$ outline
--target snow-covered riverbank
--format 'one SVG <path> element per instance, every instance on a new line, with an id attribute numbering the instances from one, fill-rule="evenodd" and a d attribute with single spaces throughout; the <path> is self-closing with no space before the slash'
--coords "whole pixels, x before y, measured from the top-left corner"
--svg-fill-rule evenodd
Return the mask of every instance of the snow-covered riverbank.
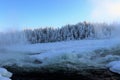
<path id="1" fill-rule="evenodd" d="M 30 44 L 22 45 L 16 45 L 0 47 L 0 56 L 2 56 L 0 59 L 0 66 L 4 66 L 9 65 L 7 66 L 16 65 L 20 67 L 41 67 L 46 67 L 52 69 L 50 68 L 57 67 L 63 67 L 63 69 L 66 65 L 69 68 L 73 68 L 78 70 L 83 67 L 85 68 L 88 67 L 106 68 L 107 68 L 106 65 L 113 61 L 119 61 L 120 59 L 120 52 L 119 54 L 120 48 L 120 39 L 104 39 L 100 40 L 81 40 L 61 42 L 49 43 Z"/>

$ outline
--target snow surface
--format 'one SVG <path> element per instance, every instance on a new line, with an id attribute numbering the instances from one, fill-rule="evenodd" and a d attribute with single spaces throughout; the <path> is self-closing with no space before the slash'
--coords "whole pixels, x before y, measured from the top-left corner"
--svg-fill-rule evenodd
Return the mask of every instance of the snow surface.
<path id="1" fill-rule="evenodd" d="M 104 49 L 107 50 L 105 49 L 109 50 L 109 52 L 113 50 L 114 46 L 115 47 L 119 49 L 120 49 L 120 40 L 119 38 L 115 38 L 117 39 L 110 39 L 92 40 L 85 40 L 67 41 L 51 43 L 45 43 L 33 44 L 19 45 L 1 46 L 0 49 L 0 56 L 2 56 L 0 59 L 0 66 L 2 66 L 16 64 L 22 67 L 27 66 L 44 66 L 46 65 L 59 63 L 61 64 L 66 63 L 74 63 L 73 67 L 74 66 L 76 66 L 75 64 L 82 66 L 81 64 L 84 64 L 88 66 L 101 67 L 99 68 L 105 67 L 105 65 L 112 61 L 120 60 L 120 55 L 116 55 L 108 53 L 105 52 Z M 35 61 L 39 62 L 39 61 L 43 63 L 34 63 Z M 119 47 L 117 47 L 118 45 Z M 96 51 L 98 52 L 95 52 Z"/>
<path id="2" fill-rule="evenodd" d="M 120 74 L 120 61 L 113 61 L 109 63 L 106 65 L 112 72 L 114 72 Z"/>
<path id="3" fill-rule="evenodd" d="M 0 80 L 12 80 L 10 78 L 12 75 L 12 73 L 8 72 L 6 69 L 2 68 L 0 68 Z"/>
<path id="4" fill-rule="evenodd" d="M 120 59 L 119 55 L 113 56 L 115 55 L 107 55 L 103 57 L 99 57 L 98 54 L 95 53 L 94 50 L 101 49 L 111 49 L 111 48 L 120 44 L 120 39 L 103 39 L 101 40 L 84 40 L 68 41 L 64 42 L 46 43 L 32 44 L 22 45 L 6 46 L 0 48 L 0 56 L 3 56 L 0 59 L 0 65 L 8 65 L 16 63 L 17 64 L 22 66 L 22 65 L 27 63 L 25 62 L 30 62 L 36 60 L 42 61 L 43 64 L 46 64 L 57 63 L 55 62 L 59 63 L 65 61 L 71 61 L 75 63 L 85 63 L 87 64 L 99 66 L 100 62 L 101 64 L 103 63 L 111 58 L 113 58 L 113 60 Z"/>

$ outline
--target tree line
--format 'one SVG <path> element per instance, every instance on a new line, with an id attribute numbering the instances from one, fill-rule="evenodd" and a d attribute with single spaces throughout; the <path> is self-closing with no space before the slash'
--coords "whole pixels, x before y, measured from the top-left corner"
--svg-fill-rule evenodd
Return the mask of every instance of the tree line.
<path id="1" fill-rule="evenodd" d="M 24 30 L 27 40 L 31 43 L 39 43 L 54 42 L 59 41 L 74 40 L 90 39 L 102 38 L 109 37 L 111 36 L 112 28 L 113 27 L 109 27 L 111 26 L 104 23 L 102 24 L 93 24 L 85 22 L 80 22 L 80 23 L 73 25 L 69 25 L 69 24 L 64 26 L 60 28 L 54 28 L 50 27 L 42 28 L 31 30 L 30 29 Z"/>

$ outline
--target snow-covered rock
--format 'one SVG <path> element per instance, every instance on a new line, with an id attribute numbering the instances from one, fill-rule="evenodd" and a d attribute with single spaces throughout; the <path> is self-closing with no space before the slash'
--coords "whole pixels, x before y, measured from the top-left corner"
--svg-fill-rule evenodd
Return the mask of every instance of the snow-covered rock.
<path id="1" fill-rule="evenodd" d="M 111 62 L 106 65 L 110 70 L 110 71 L 120 74 L 120 61 L 113 61 Z"/>
<path id="2" fill-rule="evenodd" d="M 11 80 L 11 79 L 4 77 L 3 78 L 0 74 L 0 80 Z"/>
<path id="3" fill-rule="evenodd" d="M 0 80 L 10 80 L 12 79 L 8 79 L 12 76 L 12 73 L 11 73 L 5 69 L 4 68 L 0 68 Z"/>

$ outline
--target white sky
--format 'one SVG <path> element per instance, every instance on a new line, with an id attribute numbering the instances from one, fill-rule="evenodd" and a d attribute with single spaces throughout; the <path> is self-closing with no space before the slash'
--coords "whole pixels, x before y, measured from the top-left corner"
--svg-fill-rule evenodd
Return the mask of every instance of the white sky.
<path id="1" fill-rule="evenodd" d="M 120 17 L 120 0 L 91 0 L 92 5 L 93 9 L 91 12 L 91 20 L 94 21 L 101 22 L 101 21 L 105 22 L 109 22 L 118 21 L 119 23 Z"/>

